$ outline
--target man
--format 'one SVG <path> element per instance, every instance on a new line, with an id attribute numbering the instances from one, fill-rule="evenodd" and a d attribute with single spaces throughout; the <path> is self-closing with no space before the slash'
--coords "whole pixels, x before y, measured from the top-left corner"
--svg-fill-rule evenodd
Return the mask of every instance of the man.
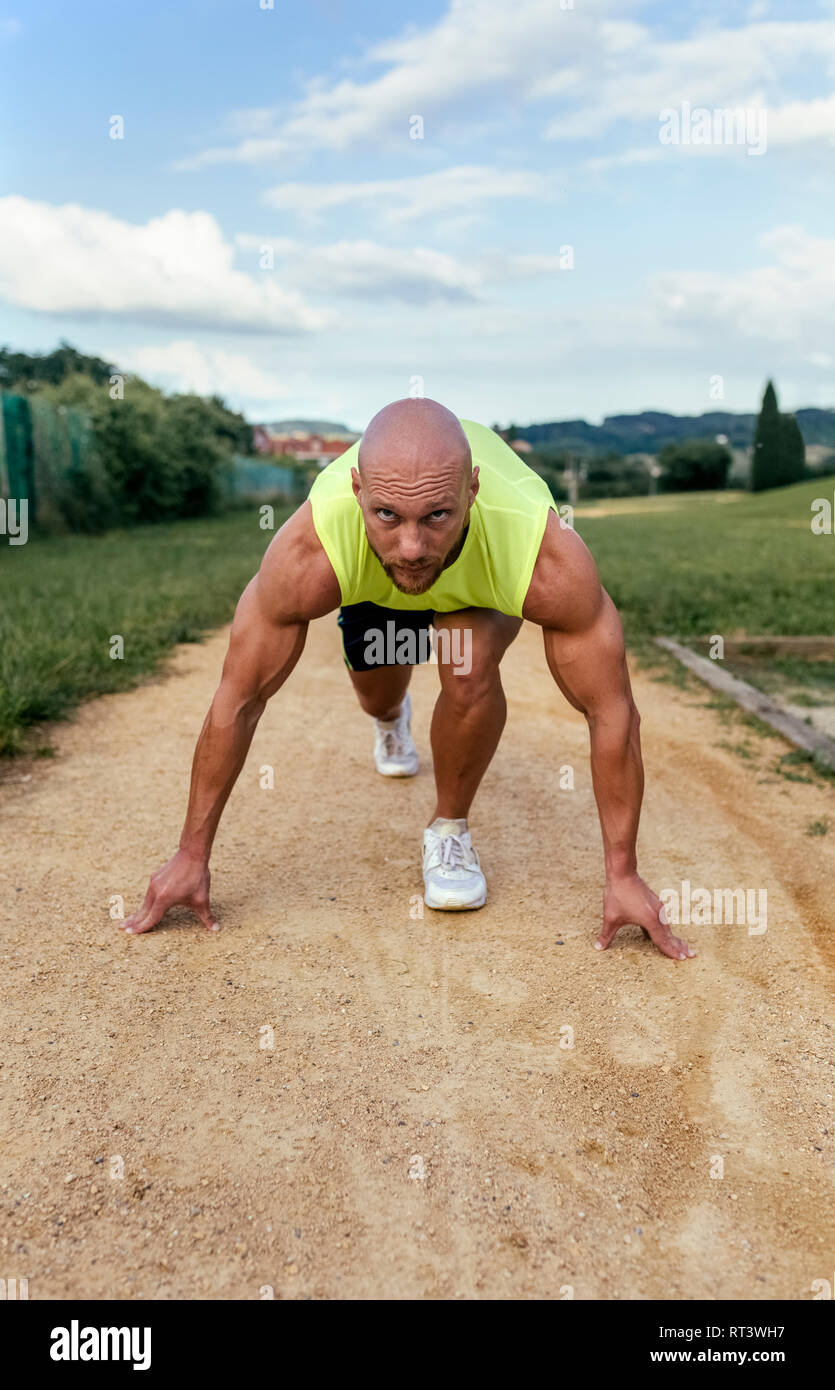
<path id="1" fill-rule="evenodd" d="M 581 538 L 560 520 L 546 484 L 489 428 L 458 418 L 438 403 L 424 398 L 395 401 L 374 416 L 361 440 L 317 477 L 309 498 L 278 532 L 238 603 L 220 683 L 196 746 L 186 819 L 177 854 L 152 876 L 144 904 L 123 926 L 132 935 L 148 931 L 175 903 L 190 906 L 209 930 L 218 930 L 209 902 L 209 854 L 221 815 L 267 701 L 283 685 L 301 655 L 309 622 L 339 608 L 346 664 L 362 709 L 375 720 L 375 762 L 382 775 L 412 775 L 418 758 L 411 737 L 408 687 L 413 662 L 396 658 L 433 624 L 438 637 L 440 686 L 430 730 L 438 801 L 423 837 L 425 903 L 439 910 L 477 909 L 486 901 L 486 881 L 467 826 L 471 803 L 499 742 L 507 713 L 499 665 L 525 618 L 541 626 L 550 673 L 571 704 L 585 715 L 590 733 L 591 768 L 603 839 L 606 876 L 602 928 L 594 945 L 605 950 L 623 924 L 637 923 L 667 957 L 682 960 L 696 954 L 669 931 L 661 901 L 637 873 L 635 848 L 643 786 L 638 713 L 633 703 L 619 618 Z M 394 631 L 397 644 L 378 640 Z"/>

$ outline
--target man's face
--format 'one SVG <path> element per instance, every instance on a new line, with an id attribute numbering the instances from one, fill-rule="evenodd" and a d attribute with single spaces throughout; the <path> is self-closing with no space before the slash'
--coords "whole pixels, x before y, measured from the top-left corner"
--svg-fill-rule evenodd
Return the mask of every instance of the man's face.
<path id="1" fill-rule="evenodd" d="M 365 475 L 352 468 L 352 480 L 355 495 L 362 511 L 369 545 L 395 587 L 406 595 L 419 595 L 430 589 L 445 568 L 456 556 L 478 487 L 478 467 L 462 476 L 459 470 L 439 470 L 409 481 L 393 478 L 386 480 L 382 470 L 376 469 Z"/>

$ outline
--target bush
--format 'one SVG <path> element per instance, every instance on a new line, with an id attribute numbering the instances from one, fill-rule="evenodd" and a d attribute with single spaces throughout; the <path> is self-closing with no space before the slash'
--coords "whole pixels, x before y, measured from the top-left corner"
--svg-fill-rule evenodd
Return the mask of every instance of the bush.
<path id="1" fill-rule="evenodd" d="M 725 445 L 703 440 L 692 440 L 665 446 L 658 456 L 658 462 L 662 470 L 659 480 L 659 490 L 666 492 L 723 489 L 726 485 L 728 471 L 732 462 L 732 455 Z"/>
<path id="2" fill-rule="evenodd" d="M 558 502 L 567 501 L 569 495 L 564 483 L 562 470 L 547 462 L 531 461 L 530 456 L 525 460 L 532 468 L 547 484 L 553 498 Z"/>
<path id="3" fill-rule="evenodd" d="M 204 515 L 217 511 L 222 496 L 224 474 L 231 466 L 233 440 L 251 437 L 249 426 L 214 397 L 208 401 L 194 394 L 167 397 L 137 377 L 125 377 L 123 397 L 111 399 L 109 384 L 100 384 L 83 373 L 74 373 L 55 386 L 44 385 L 28 403 L 33 423 L 38 521 L 50 527 L 58 518 L 68 529 L 95 531 L 111 525 L 151 522 Z"/>

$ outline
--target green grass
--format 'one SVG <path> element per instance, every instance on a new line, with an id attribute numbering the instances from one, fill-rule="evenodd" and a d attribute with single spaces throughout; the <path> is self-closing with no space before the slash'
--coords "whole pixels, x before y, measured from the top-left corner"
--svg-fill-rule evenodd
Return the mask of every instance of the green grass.
<path id="1" fill-rule="evenodd" d="M 828 782 L 835 782 L 835 771 L 819 753 L 810 753 L 801 749 L 796 749 L 781 756 L 773 768 L 774 772 L 790 781 L 811 783 L 815 782 L 815 776 L 806 776 L 806 772 L 816 774 Z M 803 772 L 794 771 L 795 768 L 803 768 Z M 765 733 L 772 732 L 766 728 Z"/>
<path id="2" fill-rule="evenodd" d="M 98 537 L 76 535 L 31 539 L 22 547 L 0 546 L 0 753 L 10 754 L 32 745 L 26 729 L 43 721 L 61 718 L 84 697 L 127 689 L 156 667 L 174 643 L 199 640 L 203 632 L 230 619 L 241 591 L 256 570 L 273 533 L 259 529 L 256 507 L 210 519 L 120 530 Z M 110 659 L 111 636 L 124 637 L 124 659 Z"/>
<path id="3" fill-rule="evenodd" d="M 807 827 L 806 834 L 811 837 L 818 837 L 826 835 L 830 827 L 830 822 L 828 816 L 820 820 L 811 821 Z"/>
<path id="4" fill-rule="evenodd" d="M 795 656 L 779 656 L 749 659 L 734 655 L 725 662 L 725 667 L 734 674 L 775 698 L 811 708 L 835 705 L 835 657 L 807 659 Z"/>
<path id="5" fill-rule="evenodd" d="M 835 635 L 835 537 L 811 533 L 811 502 L 833 488 L 832 480 L 817 480 L 753 496 L 745 493 L 708 493 L 603 502 L 604 517 L 578 507 L 576 527 L 595 555 L 603 582 L 622 614 L 628 645 L 655 678 L 670 667 L 681 672 L 684 687 L 691 690 L 693 678 L 650 641 L 655 635 L 670 635 L 703 651 L 701 640 L 717 634 L 726 638 L 748 635 Z M 835 704 L 835 662 L 782 654 L 747 658 L 729 656 L 722 666 L 781 701 L 795 699 L 810 706 Z M 834 776 L 822 753 L 814 756 L 799 751 L 782 759 L 775 770 L 786 780 L 811 783 Z M 706 703 L 729 729 L 748 727 L 769 735 L 772 731 L 725 696 L 713 695 Z M 743 744 L 725 743 L 744 759 Z"/>
<path id="6" fill-rule="evenodd" d="M 595 556 L 603 582 L 621 612 L 628 640 L 635 645 L 661 633 L 681 637 L 751 634 L 835 634 L 835 536 L 811 534 L 811 499 L 827 494 L 827 480 L 817 480 L 753 496 L 743 493 L 714 493 L 621 500 L 600 505 L 612 514 L 595 518 L 592 509 L 579 508 L 575 526 Z M 639 502 L 641 511 L 628 509 Z"/>
<path id="7" fill-rule="evenodd" d="M 93 538 L 79 535 L 31 540 L 23 547 L 0 546 L 0 754 L 35 747 L 27 730 L 43 721 L 59 718 L 86 696 L 126 689 L 157 667 L 173 643 L 198 640 L 203 632 L 228 620 L 273 533 L 260 530 L 256 507 L 207 520 L 128 529 Z M 811 534 L 811 499 L 826 494 L 826 483 L 817 481 L 753 497 L 743 493 L 696 494 L 612 501 L 577 509 L 577 528 L 594 553 L 604 583 L 622 612 L 628 640 L 669 680 L 686 682 L 649 642 L 656 633 L 689 638 L 714 634 L 835 634 L 835 537 Z M 125 660 L 110 659 L 110 638 L 117 633 L 125 639 Z"/>

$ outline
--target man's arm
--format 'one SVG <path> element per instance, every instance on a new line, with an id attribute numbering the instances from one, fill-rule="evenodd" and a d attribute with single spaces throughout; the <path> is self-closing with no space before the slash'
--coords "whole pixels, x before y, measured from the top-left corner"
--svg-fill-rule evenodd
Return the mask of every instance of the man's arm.
<path id="1" fill-rule="evenodd" d="M 669 931 L 662 902 L 637 873 L 636 842 L 644 782 L 639 733 L 640 718 L 631 693 L 621 622 L 614 604 L 601 585 L 593 559 L 579 536 L 564 525 L 551 513 L 523 611 L 525 617 L 542 625 L 547 662 L 555 681 L 571 704 L 585 716 L 589 728 L 592 778 L 602 832 L 606 875 L 602 928 L 595 944 L 599 950 L 609 946 L 620 927 L 630 922 L 641 926 L 665 955 L 681 960 L 696 953 Z"/>
<path id="2" fill-rule="evenodd" d="M 340 600 L 338 583 L 313 528 L 310 504 L 306 503 L 285 524 L 271 542 L 259 570 L 243 592 L 236 609 L 221 679 L 200 733 L 193 760 L 188 808 L 177 854 L 152 876 L 143 906 L 122 925 L 129 934 L 141 934 L 157 924 L 169 907 L 180 904 L 190 907 L 209 930 L 218 930 L 209 902 L 209 856 L 221 814 L 245 760 L 254 732 L 268 699 L 283 685 L 302 653 L 309 621 L 338 607 Z"/>

